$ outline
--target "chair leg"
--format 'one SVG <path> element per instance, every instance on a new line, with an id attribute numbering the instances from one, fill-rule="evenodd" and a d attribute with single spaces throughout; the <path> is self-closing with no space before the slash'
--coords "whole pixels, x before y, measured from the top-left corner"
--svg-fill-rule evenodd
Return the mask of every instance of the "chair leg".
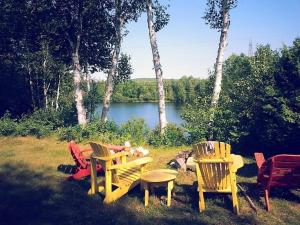
<path id="1" fill-rule="evenodd" d="M 67 180 L 79 180 L 85 177 L 90 175 L 90 170 L 86 169 L 79 169 L 76 173 L 68 177 Z"/>
<path id="2" fill-rule="evenodd" d="M 172 181 L 169 181 L 167 185 L 168 186 L 167 189 L 167 206 L 170 207 L 171 203 L 171 193 L 173 189 L 174 185 L 173 179 Z"/>
<path id="3" fill-rule="evenodd" d="M 199 211 L 202 212 L 205 210 L 204 194 L 203 191 L 199 190 Z"/>
<path id="4" fill-rule="evenodd" d="M 264 191 L 264 195 L 266 206 L 267 211 L 270 211 L 271 210 L 269 200 L 269 189 L 265 189 Z"/>
<path id="5" fill-rule="evenodd" d="M 232 194 L 233 206 L 234 211 L 238 216 L 239 212 L 239 206 L 238 201 L 237 192 L 235 189 L 233 192 L 232 190 Z"/>
<path id="6" fill-rule="evenodd" d="M 145 196 L 145 201 L 144 205 L 147 206 L 148 206 L 149 198 L 149 186 L 147 182 L 144 182 Z"/>

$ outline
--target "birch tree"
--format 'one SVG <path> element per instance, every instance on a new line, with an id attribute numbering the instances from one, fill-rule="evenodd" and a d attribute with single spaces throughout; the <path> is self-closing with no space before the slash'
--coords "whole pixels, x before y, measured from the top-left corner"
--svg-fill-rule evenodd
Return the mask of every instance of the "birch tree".
<path id="1" fill-rule="evenodd" d="M 160 133 L 163 134 L 167 124 L 165 105 L 165 97 L 163 81 L 163 72 L 161 66 L 159 53 L 157 43 L 156 32 L 160 30 L 165 24 L 167 24 L 169 18 L 167 14 L 166 14 L 164 9 L 156 0 L 155 2 L 157 5 L 156 11 L 157 19 L 158 17 L 157 23 L 154 23 L 153 14 L 153 5 L 152 0 L 146 0 L 147 19 L 149 35 L 150 43 L 152 51 L 153 63 L 156 76 L 157 86 L 158 99 L 159 103 L 158 105 L 159 117 L 159 121 Z M 159 19 L 163 19 L 164 20 L 159 20 Z"/>
<path id="2" fill-rule="evenodd" d="M 88 65 L 100 68 L 104 68 L 107 63 L 109 52 L 108 48 L 110 42 L 111 30 L 111 25 L 109 19 L 108 11 L 110 7 L 110 1 L 102 1 L 92 0 L 88 1 L 82 0 L 65 1 L 61 0 L 55 0 L 56 6 L 59 10 L 58 17 L 61 17 L 61 23 L 60 32 L 63 39 L 63 43 L 61 43 L 61 47 L 66 46 L 67 50 L 65 50 L 66 61 L 71 58 L 71 66 L 74 80 L 75 98 L 77 112 L 78 124 L 83 125 L 84 126 L 87 122 L 87 112 L 84 106 L 83 97 L 84 99 L 84 92 L 81 87 L 82 85 L 83 70 L 82 65 Z"/>
<path id="3" fill-rule="evenodd" d="M 108 116 L 109 109 L 114 87 L 114 81 L 118 74 L 118 65 L 121 48 L 122 38 L 124 35 L 124 28 L 126 23 L 132 20 L 136 21 L 140 15 L 143 9 L 143 1 L 137 0 L 114 0 L 113 18 L 112 19 L 114 26 L 114 32 L 113 47 L 111 53 L 111 63 L 106 82 L 105 93 L 103 100 L 103 106 L 101 116 L 101 121 L 106 121 Z"/>
<path id="4" fill-rule="evenodd" d="M 204 18 L 206 22 L 212 29 L 216 29 L 221 32 L 220 34 L 220 38 L 215 67 L 215 80 L 212 97 L 211 104 L 212 108 L 216 107 L 218 103 L 221 90 L 222 80 L 222 70 L 225 50 L 227 46 L 228 40 L 228 32 L 230 24 L 230 15 L 229 13 L 232 8 L 236 7 L 237 0 L 207 0 L 207 7 Z"/>

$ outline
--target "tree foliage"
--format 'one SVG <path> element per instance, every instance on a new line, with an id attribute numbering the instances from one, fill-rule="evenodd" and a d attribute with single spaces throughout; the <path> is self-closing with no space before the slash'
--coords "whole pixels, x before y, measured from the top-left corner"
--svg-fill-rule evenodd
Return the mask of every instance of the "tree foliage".
<path id="1" fill-rule="evenodd" d="M 297 145 L 299 147 L 300 134 L 299 130 L 300 124 L 299 97 L 300 89 L 299 80 L 300 76 L 299 63 L 299 46 L 300 40 L 296 39 L 292 47 L 285 47 L 279 51 L 275 51 L 271 50 L 270 46 L 258 46 L 255 54 L 252 58 L 244 55 L 238 56 L 234 55 L 230 57 L 225 61 L 224 70 L 224 81 L 222 85 L 223 91 L 220 100 L 220 104 L 215 114 L 214 126 L 212 130 L 215 139 L 231 143 L 242 151 L 249 153 L 255 151 L 264 151 L 268 154 L 273 154 L 281 152 L 296 152 Z M 186 127 L 189 131 L 194 142 L 207 138 L 208 132 L 207 126 L 209 113 L 207 100 L 200 98 L 195 101 L 191 107 L 187 107 L 183 115 L 187 122 Z"/>
<path id="2" fill-rule="evenodd" d="M 237 0 L 207 0 L 206 6 L 207 6 L 205 13 L 205 14 L 203 17 L 206 23 L 207 24 L 213 29 L 221 30 L 224 25 L 223 22 L 223 14 L 224 16 L 223 8 L 222 4 L 226 4 L 226 9 L 229 10 L 237 6 Z"/>

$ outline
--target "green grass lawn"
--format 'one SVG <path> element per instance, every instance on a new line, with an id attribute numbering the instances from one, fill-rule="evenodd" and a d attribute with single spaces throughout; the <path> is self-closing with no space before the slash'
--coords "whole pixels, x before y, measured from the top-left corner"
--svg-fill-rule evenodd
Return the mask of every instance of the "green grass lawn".
<path id="1" fill-rule="evenodd" d="M 144 208 L 143 196 L 138 187 L 111 205 L 102 205 L 102 196 L 98 195 L 91 197 L 86 194 L 89 188 L 89 180 L 75 181 L 66 181 L 67 174 L 58 171 L 57 166 L 62 165 L 72 165 L 73 161 L 67 149 L 67 143 L 59 141 L 55 138 L 38 139 L 31 137 L 0 137 L 0 224 L 102 224 L 106 225 L 113 224 L 141 224 L 145 225 L 150 224 L 162 225 L 169 224 L 300 224 L 300 191 L 293 190 L 277 189 L 271 192 L 271 203 L 272 211 L 269 213 L 265 211 L 263 198 L 255 186 L 257 170 L 253 158 L 245 158 L 245 166 L 238 171 L 238 183 L 242 185 L 258 209 L 257 215 L 243 196 L 239 192 L 240 216 L 235 215 L 232 210 L 232 203 L 229 195 L 223 194 L 206 194 L 206 211 L 200 214 L 198 210 L 198 202 L 197 187 L 195 181 L 195 174 L 191 172 L 180 172 L 176 182 L 175 195 L 172 199 L 172 204 L 169 209 L 161 199 L 166 195 L 163 189 L 156 192 L 157 196 L 150 195 L 149 207 Z M 155 149 L 147 146 L 154 161 L 147 169 L 162 168 L 167 168 L 166 163 L 175 156 L 179 150 L 188 148 L 177 148 Z"/>

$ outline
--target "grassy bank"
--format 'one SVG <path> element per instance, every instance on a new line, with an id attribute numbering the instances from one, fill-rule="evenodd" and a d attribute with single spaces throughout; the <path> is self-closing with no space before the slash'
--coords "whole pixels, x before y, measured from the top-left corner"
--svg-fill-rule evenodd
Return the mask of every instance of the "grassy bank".
<path id="1" fill-rule="evenodd" d="M 250 224 L 299 224 L 300 218 L 300 191 L 291 191 L 280 189 L 271 192 L 271 200 L 272 210 L 269 214 L 265 211 L 263 198 L 259 194 L 255 186 L 256 178 L 256 166 L 252 158 L 245 158 L 246 165 L 238 173 L 238 182 L 244 187 L 258 209 L 257 214 L 252 210 L 243 196 L 239 195 L 241 213 L 238 217 L 233 212 L 230 198 L 226 195 L 211 194 L 206 196 L 207 210 L 199 215 L 198 208 L 198 196 L 196 191 L 195 176 L 192 172 L 185 173 L 181 172 L 176 180 L 177 184 L 175 188 L 176 194 L 172 200 L 172 206 L 168 209 L 159 198 L 166 195 L 163 190 L 156 193 L 158 197 L 151 195 L 149 207 L 145 208 L 143 204 L 143 196 L 138 187 L 113 204 L 107 206 L 103 205 L 101 196 L 89 197 L 86 193 L 89 188 L 89 180 L 75 181 L 64 181 L 68 175 L 57 170 L 58 165 L 72 165 L 73 161 L 67 149 L 67 143 L 58 141 L 55 137 L 39 139 L 31 137 L 0 137 L 0 224 L 128 224 L 132 225 L 137 224 Z M 175 156 L 178 151 L 190 147 L 158 149 L 149 148 L 154 161 L 147 169 L 163 168 L 167 167 L 166 163 Z"/>

